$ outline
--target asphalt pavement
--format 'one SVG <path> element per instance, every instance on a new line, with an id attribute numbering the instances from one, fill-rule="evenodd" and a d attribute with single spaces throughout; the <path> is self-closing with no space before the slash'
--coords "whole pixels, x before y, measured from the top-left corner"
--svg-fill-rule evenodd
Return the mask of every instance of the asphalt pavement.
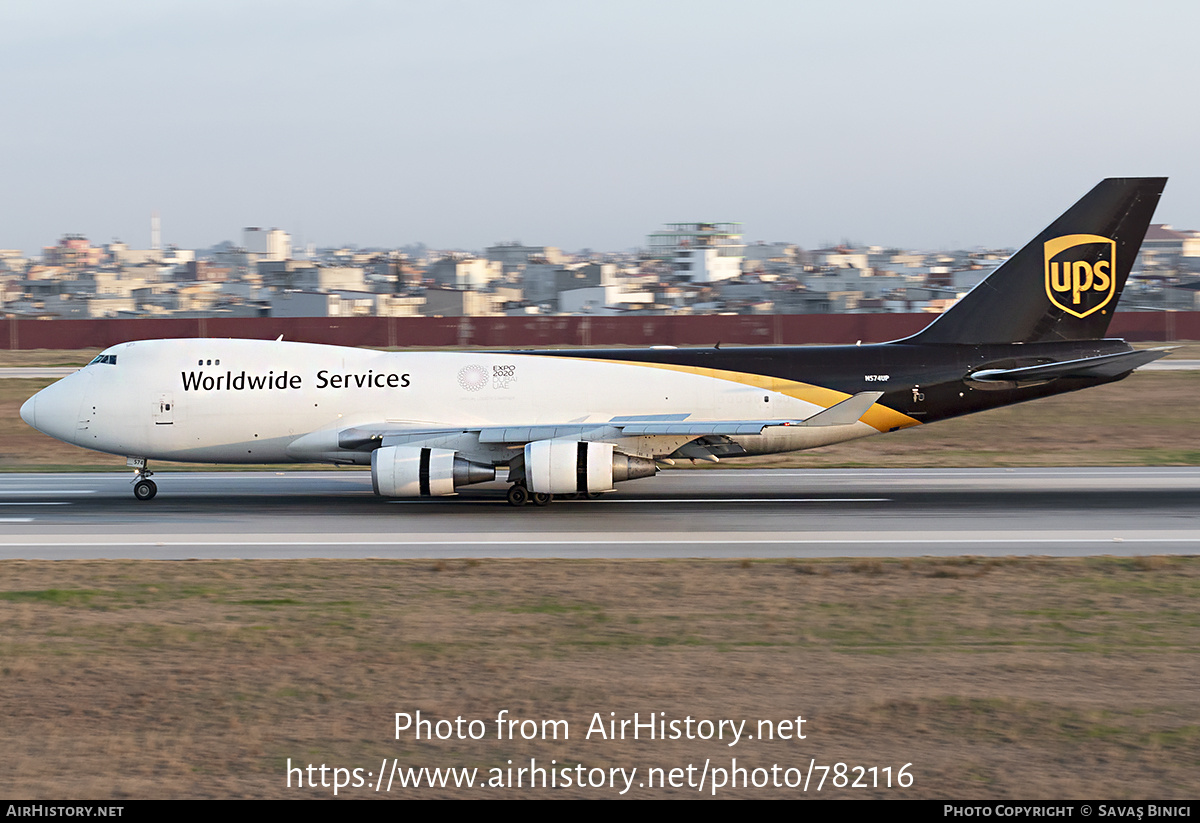
<path id="1" fill-rule="evenodd" d="M 619 484 L 617 491 L 593 500 L 560 499 L 545 507 L 512 508 L 505 502 L 502 482 L 473 487 L 452 498 L 388 500 L 374 496 L 367 471 L 156 473 L 159 495 L 147 503 L 133 499 L 130 474 L 0 474 L 0 558 L 69 558 L 468 557 L 646 558 L 651 557 L 904 557 L 934 555 L 1139 555 L 1200 553 L 1200 468 L 1148 468 L 768 470 L 726 469 L 669 470 L 655 477 Z"/>

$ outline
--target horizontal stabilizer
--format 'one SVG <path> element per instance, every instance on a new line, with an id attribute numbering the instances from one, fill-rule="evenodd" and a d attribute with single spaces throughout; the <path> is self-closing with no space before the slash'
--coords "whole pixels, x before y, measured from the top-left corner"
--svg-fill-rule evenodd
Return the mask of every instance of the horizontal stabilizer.
<path id="1" fill-rule="evenodd" d="M 876 391 L 874 392 L 861 392 L 803 421 L 805 426 L 833 426 L 848 425 L 858 422 L 861 418 L 884 393 Z"/>
<path id="2" fill-rule="evenodd" d="M 1002 382 L 1046 380 L 1070 377 L 1112 377 L 1123 374 L 1162 357 L 1169 353 L 1169 349 L 1151 349 L 1149 350 L 1133 351 L 1011 369 L 985 369 L 969 375 L 969 379 L 982 382 Z"/>

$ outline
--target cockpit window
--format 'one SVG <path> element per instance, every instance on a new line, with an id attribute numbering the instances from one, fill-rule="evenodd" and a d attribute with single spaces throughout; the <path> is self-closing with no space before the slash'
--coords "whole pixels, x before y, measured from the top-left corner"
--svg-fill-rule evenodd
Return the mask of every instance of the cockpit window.
<path id="1" fill-rule="evenodd" d="M 94 358 L 88 365 L 100 363 L 107 364 L 116 365 L 117 359 L 117 355 L 105 354 L 101 354 Z"/>

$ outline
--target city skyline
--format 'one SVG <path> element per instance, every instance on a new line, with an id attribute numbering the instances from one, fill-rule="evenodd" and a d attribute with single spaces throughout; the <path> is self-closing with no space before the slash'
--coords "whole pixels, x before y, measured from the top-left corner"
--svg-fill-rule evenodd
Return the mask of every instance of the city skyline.
<path id="1" fill-rule="evenodd" d="M 780 2 L 566 5 L 550 3 L 219 3 L 174 7 L 132 2 L 40 4 L 18 0 L 0 7 L 0 57 L 10 80 L 0 92 L 10 126 L 0 137 L 6 168 L 0 246 L 36 254 L 70 231 L 99 244 L 119 238 L 133 247 L 148 246 L 150 213 L 163 216 L 162 242 L 202 249 L 236 237 L 243 226 L 280 226 L 301 244 L 480 249 L 505 239 L 613 251 L 644 245 L 646 234 L 673 220 L 737 220 L 751 240 L 788 241 L 811 249 L 843 240 L 928 249 L 1016 246 L 1105 176 L 1163 174 L 1170 177 L 1158 218 L 1183 229 L 1200 225 L 1200 168 L 1191 141 L 1199 118 L 1184 96 L 1195 64 L 1189 36 L 1200 10 L 1184 3 L 1118 4 L 865 4 L 834 8 Z"/>

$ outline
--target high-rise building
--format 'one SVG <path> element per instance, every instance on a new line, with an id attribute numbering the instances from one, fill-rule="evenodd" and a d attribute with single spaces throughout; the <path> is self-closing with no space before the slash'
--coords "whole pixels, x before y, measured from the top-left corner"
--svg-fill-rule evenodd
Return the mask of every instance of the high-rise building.
<path id="1" fill-rule="evenodd" d="M 68 234 L 61 239 L 57 245 L 43 248 L 43 261 L 46 265 L 59 266 L 70 269 L 83 269 L 98 265 L 103 254 L 103 249 L 98 247 L 92 247 L 87 239 L 81 235 L 75 234 Z"/>
<path id="2" fill-rule="evenodd" d="M 693 282 L 711 282 L 737 277 L 741 272 L 741 264 L 745 247 L 741 240 L 740 223 L 676 223 L 668 224 L 664 230 L 652 233 L 649 237 L 650 256 L 671 262 L 675 271 L 686 276 Z"/>
<path id="3" fill-rule="evenodd" d="M 268 229 L 256 227 L 246 227 L 243 231 L 243 246 L 247 251 L 256 255 L 258 260 L 277 261 L 289 259 L 291 254 L 290 234 L 276 228 Z"/>

